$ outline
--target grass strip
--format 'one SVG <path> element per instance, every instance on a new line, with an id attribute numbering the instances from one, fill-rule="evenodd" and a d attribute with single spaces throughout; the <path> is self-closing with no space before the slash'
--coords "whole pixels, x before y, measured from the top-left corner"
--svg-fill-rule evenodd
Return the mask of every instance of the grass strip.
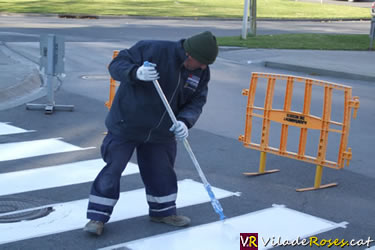
<path id="1" fill-rule="evenodd" d="M 169 17 L 185 17 L 198 18 L 202 17 L 223 18 L 242 18 L 243 14 L 243 10 L 244 0 L 157 0 L 55 0 L 0 0 L 0 12 L 17 13 L 40 13 L 96 15 L 115 15 L 138 16 Z M 324 4 L 319 3 L 303 2 L 296 0 L 257 0 L 257 14 L 258 18 L 305 19 L 369 19 L 371 16 L 369 8 L 362 8 L 342 5 Z"/>
<path id="2" fill-rule="evenodd" d="M 239 36 L 229 37 L 217 37 L 219 46 L 233 46 L 251 48 L 258 48 L 291 49 L 325 50 L 368 50 L 370 41 L 369 35 L 345 34 L 313 34 L 289 34 L 267 35 L 260 35 L 253 37 L 249 37 L 245 40 Z"/>

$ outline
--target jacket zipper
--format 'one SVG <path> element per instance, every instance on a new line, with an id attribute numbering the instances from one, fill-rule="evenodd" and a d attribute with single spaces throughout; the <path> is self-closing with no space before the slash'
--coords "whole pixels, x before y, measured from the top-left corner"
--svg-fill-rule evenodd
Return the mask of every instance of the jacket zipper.
<path id="1" fill-rule="evenodd" d="M 165 110 L 159 121 L 159 122 L 156 127 L 150 129 L 150 130 L 147 137 L 146 136 L 146 141 L 145 139 L 144 143 L 147 143 L 150 139 L 152 132 L 160 126 L 163 119 L 167 112 L 166 109 Z M 173 103 L 172 102 L 179 87 L 181 79 L 181 71 L 180 69 L 179 73 L 177 86 L 176 87 L 169 102 L 169 103 Z"/>

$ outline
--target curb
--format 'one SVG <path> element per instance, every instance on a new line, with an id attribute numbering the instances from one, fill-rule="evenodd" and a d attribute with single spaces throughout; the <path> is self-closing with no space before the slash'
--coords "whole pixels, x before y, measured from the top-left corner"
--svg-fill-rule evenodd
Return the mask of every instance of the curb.
<path id="1" fill-rule="evenodd" d="M 35 100 L 40 98 L 46 96 L 47 93 L 45 88 L 41 87 L 41 83 L 43 82 L 38 70 L 33 70 L 23 81 L 18 84 L 7 89 L 1 92 L 1 98 L 7 100 L 0 103 L 0 111 L 16 107 Z"/>
<path id="2" fill-rule="evenodd" d="M 344 72 L 325 69 L 297 65 L 268 61 L 264 61 L 264 66 L 266 67 L 278 69 L 282 69 L 301 72 L 313 75 L 322 75 L 336 77 L 350 79 L 354 80 L 369 81 L 375 81 L 375 76 L 362 75 L 353 73 Z"/>
<path id="3" fill-rule="evenodd" d="M 53 17 L 57 18 L 78 19 L 130 19 L 153 20 L 193 20 L 200 21 L 198 20 L 213 21 L 242 21 L 243 19 L 242 17 L 234 18 L 207 17 L 180 17 L 158 16 L 140 16 L 118 15 L 101 15 L 79 14 L 59 14 L 47 13 L 43 14 L 39 13 L 14 13 L 0 12 L 0 16 L 7 16 L 30 17 Z M 321 19 L 301 18 L 297 18 L 293 19 L 289 18 L 257 18 L 257 21 L 278 21 L 276 22 L 285 21 L 294 21 L 299 22 L 303 21 L 316 22 L 321 22 L 340 21 L 344 22 L 349 21 L 371 21 L 371 16 L 367 18 L 352 18 L 348 19 L 338 18 L 325 18 Z"/>

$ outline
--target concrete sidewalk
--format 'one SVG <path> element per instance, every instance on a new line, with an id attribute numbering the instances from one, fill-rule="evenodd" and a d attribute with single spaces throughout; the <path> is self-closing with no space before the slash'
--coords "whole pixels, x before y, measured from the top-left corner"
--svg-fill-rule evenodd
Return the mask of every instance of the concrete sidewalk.
<path id="1" fill-rule="evenodd" d="M 0 110 L 8 109 L 37 99 L 45 95 L 45 91 L 42 85 L 42 79 L 37 65 L 9 48 L 0 42 Z"/>
<path id="2" fill-rule="evenodd" d="M 302 72 L 313 75 L 331 76 L 341 78 L 368 81 L 375 81 L 375 51 L 335 51 L 313 50 L 290 50 L 268 49 L 239 49 L 235 50 L 228 48 L 222 48 L 219 56 L 234 63 L 247 64 L 252 64 L 254 63 L 263 65 L 266 67 L 282 69 L 293 71 Z"/>
<path id="3" fill-rule="evenodd" d="M 291 71 L 298 71 L 314 75 L 331 76 L 346 79 L 362 80 L 366 81 L 375 82 L 375 51 L 328 51 L 306 50 L 287 50 L 265 49 L 250 49 L 221 47 L 219 55 L 220 58 L 234 64 L 260 64 L 266 67 L 283 69 Z M 37 99 L 45 95 L 46 91 L 42 83 L 42 79 L 39 73 L 38 66 L 15 51 L 11 50 L 4 44 L 0 44 L 0 110 L 8 109 Z"/>

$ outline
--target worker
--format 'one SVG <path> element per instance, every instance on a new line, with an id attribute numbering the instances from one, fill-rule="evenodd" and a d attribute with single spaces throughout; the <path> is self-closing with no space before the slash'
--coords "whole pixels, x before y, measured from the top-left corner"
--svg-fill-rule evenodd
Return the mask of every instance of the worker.
<path id="1" fill-rule="evenodd" d="M 120 83 L 109 112 L 105 121 L 108 132 L 101 145 L 101 155 L 106 164 L 93 182 L 90 193 L 87 214 L 89 221 L 84 227 L 84 231 L 97 235 L 102 235 L 105 223 L 109 221 L 114 207 L 119 198 L 121 176 L 135 149 L 141 177 L 144 184 L 149 208 L 149 215 L 150 221 L 181 227 L 189 225 L 190 218 L 177 214 L 176 210 L 177 186 L 177 179 L 174 168 L 177 144 L 176 140 L 182 140 L 188 137 L 188 129 L 192 128 L 198 119 L 206 102 L 210 77 L 209 65 L 214 62 L 218 54 L 218 47 L 215 36 L 209 30 L 184 39 L 177 41 L 141 40 L 130 48 L 122 50 L 112 61 L 109 66 L 109 70 L 111 77 Z M 178 121 L 177 126 L 173 124 L 152 82 L 157 79 Z"/>

